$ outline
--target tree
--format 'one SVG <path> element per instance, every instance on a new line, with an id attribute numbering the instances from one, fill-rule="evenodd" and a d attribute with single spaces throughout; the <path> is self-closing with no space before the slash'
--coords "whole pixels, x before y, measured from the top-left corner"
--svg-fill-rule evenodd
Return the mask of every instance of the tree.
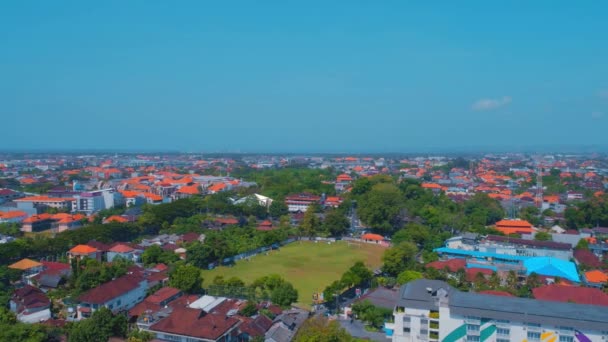
<path id="1" fill-rule="evenodd" d="M 546 232 L 537 232 L 534 237 L 536 241 L 549 241 L 552 239 L 552 235 L 550 233 Z"/>
<path id="2" fill-rule="evenodd" d="M 125 315 L 118 315 L 114 316 L 109 309 L 103 307 L 94 312 L 90 319 L 85 320 L 74 323 L 69 330 L 68 337 L 68 342 L 106 342 L 111 336 L 122 337 L 126 337 L 127 331 L 127 321 Z"/>
<path id="3" fill-rule="evenodd" d="M 507 282 L 507 287 L 510 289 L 514 289 L 517 287 L 518 283 L 518 278 L 516 273 L 514 270 L 510 270 L 507 275 L 506 284 Z"/>
<path id="4" fill-rule="evenodd" d="M 350 225 L 349 221 L 339 210 L 333 209 L 327 212 L 324 219 L 323 224 L 323 230 L 327 233 L 332 236 L 340 236 L 344 234 L 347 230 Z"/>
<path id="5" fill-rule="evenodd" d="M 164 251 L 163 252 L 162 248 L 158 245 L 155 244 L 151 246 L 147 248 L 146 248 L 142 254 L 142 260 L 145 265 L 150 265 L 159 263 L 161 258 Z"/>
<path id="6" fill-rule="evenodd" d="M 293 303 L 297 301 L 298 297 L 298 291 L 294 288 L 292 284 L 287 282 L 284 282 L 274 289 L 271 293 L 271 300 L 273 303 L 282 307 L 289 307 Z"/>
<path id="7" fill-rule="evenodd" d="M 370 191 L 363 195 L 358 201 L 358 215 L 363 222 L 374 229 L 384 232 L 391 232 L 400 221 L 399 216 L 404 203 L 402 194 L 394 184 L 390 183 L 378 183 L 372 187 Z"/>
<path id="8" fill-rule="evenodd" d="M 399 244 L 390 248 L 385 251 L 382 258 L 383 263 L 383 271 L 390 275 L 395 276 L 405 270 L 407 266 L 413 264 L 415 256 L 417 252 L 417 247 L 413 243 L 409 242 L 403 242 Z"/>
<path id="9" fill-rule="evenodd" d="M 580 249 L 589 250 L 589 244 L 588 240 L 584 239 L 580 239 L 576 246 L 576 249 Z"/>
<path id="10" fill-rule="evenodd" d="M 498 272 L 493 272 L 490 277 L 488 281 L 488 285 L 493 289 L 497 289 L 501 284 L 501 280 L 497 273 Z"/>
<path id="11" fill-rule="evenodd" d="M 264 296 L 269 294 L 271 301 L 275 304 L 285 307 L 287 307 L 298 299 L 298 293 L 291 283 L 288 282 L 278 275 L 276 273 L 256 279 L 251 285 L 251 288 L 260 292 Z"/>
<path id="12" fill-rule="evenodd" d="M 322 316 L 314 316 L 304 322 L 298 331 L 294 339 L 294 342 L 352 342 L 355 340 L 346 331 L 345 329 L 341 327 L 337 321 L 330 321 L 326 318 Z"/>
<path id="13" fill-rule="evenodd" d="M 274 200 L 269 207 L 269 213 L 271 217 L 275 218 L 275 219 L 288 214 L 288 208 L 284 201 L 280 200 Z"/>
<path id="14" fill-rule="evenodd" d="M 302 236 L 311 237 L 315 236 L 320 227 L 320 221 L 316 214 L 315 214 L 314 210 L 307 210 L 304 215 L 299 227 L 300 233 Z"/>
<path id="15" fill-rule="evenodd" d="M 402 285 L 414 280 L 423 278 L 423 277 L 422 273 L 415 271 L 406 270 L 402 272 L 397 276 L 397 284 Z"/>
<path id="16" fill-rule="evenodd" d="M 368 300 L 365 300 L 356 302 L 352 306 L 352 311 L 357 317 L 359 319 L 369 324 L 373 327 L 377 329 L 381 328 L 383 324 L 386 317 L 392 315 L 392 310 L 380 308 L 375 306 Z"/>
<path id="17" fill-rule="evenodd" d="M 254 316 L 258 311 L 256 303 L 253 301 L 248 301 L 244 308 L 242 310 L 241 308 L 240 314 L 244 316 L 249 317 Z"/>
<path id="18" fill-rule="evenodd" d="M 170 286 L 177 288 L 185 292 L 190 293 L 196 293 L 200 292 L 202 286 L 202 282 L 201 271 L 197 267 L 189 265 L 179 265 L 170 275 L 170 280 L 169 282 Z"/>

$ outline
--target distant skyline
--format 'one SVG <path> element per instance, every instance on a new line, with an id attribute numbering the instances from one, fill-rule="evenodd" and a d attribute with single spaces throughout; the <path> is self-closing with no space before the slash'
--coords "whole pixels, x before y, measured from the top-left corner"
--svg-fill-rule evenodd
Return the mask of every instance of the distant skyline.
<path id="1" fill-rule="evenodd" d="M 557 1 L 512 2 L 469 1 L 465 2 L 339 1 L 267 2 L 134 1 L 74 2 L 63 1 L 0 2 L 0 151 L 53 150 L 223 152 L 332 152 L 337 153 L 519 151 L 608 151 L 608 47 L 606 43 L 608 3 L 603 1 L 573 2 Z"/>

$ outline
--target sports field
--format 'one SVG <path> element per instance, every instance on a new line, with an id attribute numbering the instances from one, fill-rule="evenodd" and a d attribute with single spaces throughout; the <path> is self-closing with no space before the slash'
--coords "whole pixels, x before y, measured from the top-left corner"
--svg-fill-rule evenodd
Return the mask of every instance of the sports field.
<path id="1" fill-rule="evenodd" d="M 298 304 L 307 307 L 311 305 L 313 293 L 322 291 L 328 285 L 334 281 L 339 279 L 344 272 L 357 261 L 362 261 L 373 270 L 380 267 L 382 255 L 385 247 L 369 244 L 340 241 L 329 244 L 325 242 L 304 242 L 295 242 L 285 246 L 278 250 L 270 251 L 268 255 L 262 254 L 252 257 L 249 261 L 241 260 L 231 267 L 219 267 L 213 270 L 203 270 L 204 285 L 210 285 L 215 276 L 221 275 L 225 278 L 236 276 L 249 284 L 254 280 L 260 277 L 271 274 L 278 274 L 294 285 L 299 294 Z"/>

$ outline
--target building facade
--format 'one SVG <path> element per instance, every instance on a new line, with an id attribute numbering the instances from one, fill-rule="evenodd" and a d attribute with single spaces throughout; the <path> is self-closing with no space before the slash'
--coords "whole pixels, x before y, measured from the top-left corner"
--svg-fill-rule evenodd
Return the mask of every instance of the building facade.
<path id="1" fill-rule="evenodd" d="M 394 322 L 385 324 L 393 341 L 443 341 L 447 342 L 466 341 L 493 341 L 497 342 L 520 341 L 547 341 L 574 342 L 605 341 L 608 337 L 608 310 L 601 306 L 535 300 L 526 298 L 509 297 L 458 291 L 442 281 L 421 279 L 408 283 L 401 288 L 400 295 L 394 310 Z"/>

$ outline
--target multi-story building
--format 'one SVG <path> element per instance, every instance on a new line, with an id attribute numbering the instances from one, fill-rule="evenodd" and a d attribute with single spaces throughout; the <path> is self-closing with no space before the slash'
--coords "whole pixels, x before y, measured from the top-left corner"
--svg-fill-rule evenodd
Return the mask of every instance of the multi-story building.
<path id="1" fill-rule="evenodd" d="M 102 190 L 93 191 L 87 192 L 83 192 L 75 196 L 76 202 L 75 200 L 76 207 L 75 205 L 74 211 L 83 212 L 89 214 L 105 209 L 109 209 L 114 207 L 118 200 L 117 196 L 120 196 L 120 193 L 116 192 L 112 189 L 104 189 Z"/>
<path id="2" fill-rule="evenodd" d="M 544 301 L 526 298 L 509 297 L 458 291 L 442 281 L 421 279 L 408 283 L 402 287 L 394 311 L 394 323 L 387 323 L 386 327 L 393 341 L 442 341 L 446 342 L 467 341 L 493 341 L 497 342 L 520 341 L 549 341 L 578 342 L 603 341 L 608 339 L 608 310 L 603 306 Z"/>
<path id="3" fill-rule="evenodd" d="M 293 195 L 285 197 L 285 203 L 287 204 L 289 212 L 306 212 L 309 206 L 314 203 L 318 203 L 321 199 L 321 197 L 316 195 L 308 194 L 296 194 L 298 195 Z"/>
<path id="4" fill-rule="evenodd" d="M 62 210 L 69 211 L 76 207 L 76 198 L 62 198 L 58 197 L 38 196 L 32 196 L 28 197 L 20 198 L 13 201 L 17 203 L 18 209 L 34 214 L 36 210 L 41 211 L 47 208 L 54 208 Z"/>

